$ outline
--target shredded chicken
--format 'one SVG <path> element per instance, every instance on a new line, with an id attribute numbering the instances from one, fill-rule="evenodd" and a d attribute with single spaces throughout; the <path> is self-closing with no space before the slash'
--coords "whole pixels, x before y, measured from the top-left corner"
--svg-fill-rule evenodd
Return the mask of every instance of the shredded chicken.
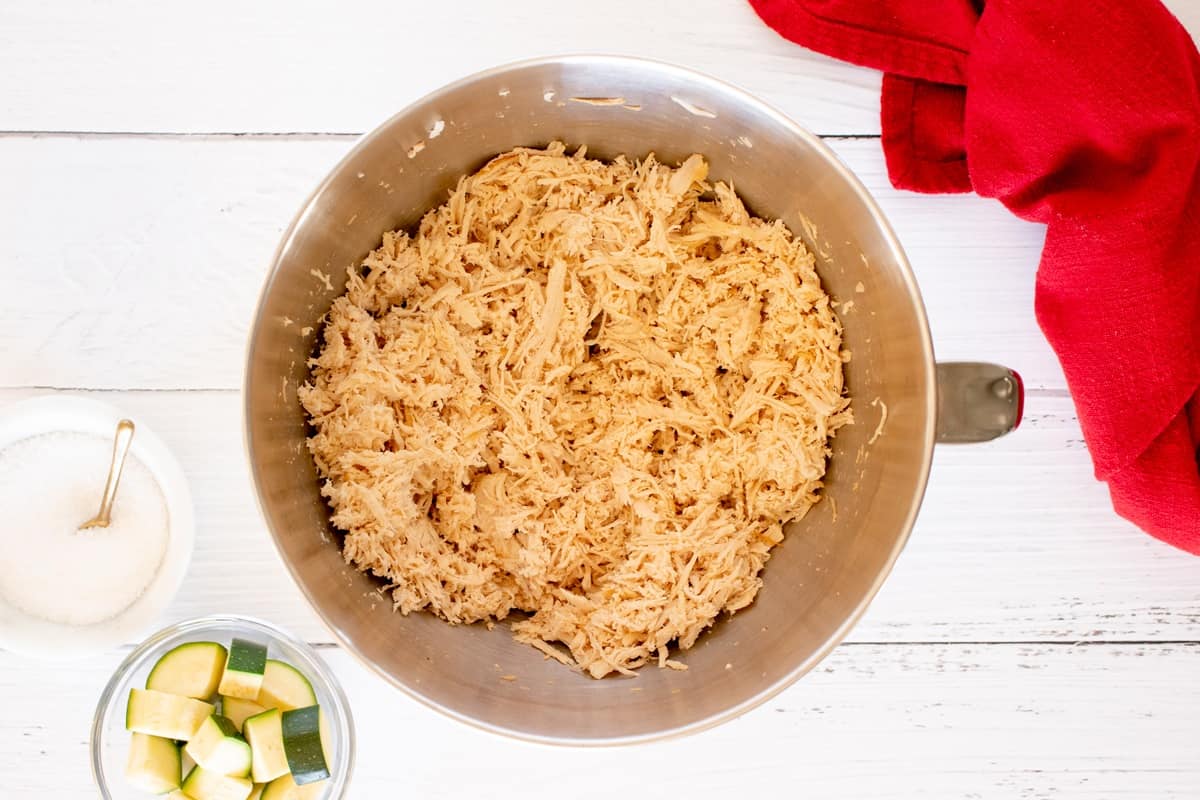
<path id="1" fill-rule="evenodd" d="M 841 329 L 806 248 L 782 224 L 751 217 L 730 185 L 706 183 L 707 163 L 696 154 L 674 169 L 655 160 L 600 162 L 556 143 L 545 149 L 514 149 L 459 182 L 446 203 L 425 215 L 415 235 L 396 230 L 349 275 L 347 292 L 333 303 L 302 402 L 316 431 L 309 442 L 348 562 L 387 580 L 396 608 L 404 614 L 427 608 L 452 623 L 487 621 L 526 611 L 511 627 L 517 638 L 595 677 L 629 672 L 648 662 L 679 669 L 670 652 L 689 648 L 720 615 L 749 606 L 763 582 L 759 575 L 787 520 L 801 517 L 819 498 L 831 435 L 851 418 L 843 387 Z"/>

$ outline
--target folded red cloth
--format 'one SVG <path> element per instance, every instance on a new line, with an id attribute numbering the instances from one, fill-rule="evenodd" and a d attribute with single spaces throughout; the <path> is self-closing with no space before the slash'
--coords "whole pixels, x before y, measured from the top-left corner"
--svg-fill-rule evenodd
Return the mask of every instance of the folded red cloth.
<path id="1" fill-rule="evenodd" d="M 971 191 L 998 199 L 1019 216 L 1048 225 L 1037 278 L 1036 317 L 1063 365 L 1098 477 L 1108 483 L 1116 510 L 1151 534 L 1184 550 L 1200 554 L 1200 476 L 1195 449 L 1200 438 L 1200 153 L 1200 57 L 1188 32 L 1155 0 L 749 0 L 760 16 L 786 38 L 829 55 L 883 70 L 882 133 L 890 177 L 896 187 L 928 192 Z"/>

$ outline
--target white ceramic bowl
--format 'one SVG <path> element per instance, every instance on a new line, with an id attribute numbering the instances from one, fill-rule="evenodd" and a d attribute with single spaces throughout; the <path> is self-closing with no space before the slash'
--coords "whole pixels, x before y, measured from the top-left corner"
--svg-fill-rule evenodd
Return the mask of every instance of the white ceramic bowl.
<path id="1" fill-rule="evenodd" d="M 61 431 L 91 434 L 112 440 L 118 420 L 128 417 L 137 425 L 130 453 L 152 473 L 163 493 L 169 516 L 169 540 L 161 568 L 144 593 L 125 610 L 113 618 L 88 626 L 74 626 L 37 619 L 11 606 L 0 596 L 0 648 L 37 658 L 67 659 L 105 650 L 142 639 L 174 597 L 184 578 L 193 550 L 195 521 L 192 502 L 184 472 L 161 439 L 141 420 L 103 402 L 79 396 L 46 395 L 0 407 L 0 451 L 22 439 L 41 434 Z M 101 487 L 104 476 L 98 476 Z"/>

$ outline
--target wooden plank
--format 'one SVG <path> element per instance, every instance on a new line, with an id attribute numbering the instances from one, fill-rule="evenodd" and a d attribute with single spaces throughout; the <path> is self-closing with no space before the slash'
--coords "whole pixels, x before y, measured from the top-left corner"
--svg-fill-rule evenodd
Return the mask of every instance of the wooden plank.
<path id="1" fill-rule="evenodd" d="M 739 796 L 904 799 L 912 798 L 1059 797 L 1097 800 L 1194 797 L 1200 776 L 1194 748 L 1200 690 L 1193 678 L 1200 667 L 1200 645 L 847 645 L 838 649 L 820 668 L 766 705 L 724 726 L 678 741 L 611 749 L 555 749 L 510 741 L 446 719 L 387 686 L 339 648 L 322 651 L 350 696 L 358 742 L 352 797 L 527 798 L 533 786 L 568 788 L 572 797 L 597 799 L 644 794 L 649 788 L 713 800 Z M 89 796 L 87 731 L 96 697 L 123 652 L 86 660 L 59 671 L 0 652 L 0 696 L 6 703 L 0 722 L 0 765 L 6 765 L 5 796 L 60 800 Z"/>
<path id="2" fill-rule="evenodd" d="M 46 138 L 0 139 L 0 174 L 25 191 L 0 193 L 0 239 L 6 243 L 6 256 L 0 267 L 5 284 L 26 287 L 0 298 L 0 348 L 7 354 L 0 368 L 0 385 L 169 388 L 238 387 L 245 335 L 270 258 L 287 223 L 310 191 L 351 143 L 340 140 L 308 142 Z"/>
<path id="3" fill-rule="evenodd" d="M 0 173 L 23 191 L 0 193 L 0 239 L 6 246 L 0 277 L 11 290 L 0 296 L 0 386 L 175 389 L 180 388 L 236 388 L 240 384 L 246 333 L 267 265 L 280 235 L 313 186 L 352 143 L 346 139 L 146 138 L 0 137 Z M 877 140 L 836 140 L 831 143 L 878 198 L 906 246 L 924 290 L 939 356 L 951 359 L 991 359 L 1018 368 L 1031 388 L 1064 388 L 1061 369 L 1036 326 L 1032 310 L 1033 281 L 1042 235 L 1041 228 L 1012 218 L 997 204 L 972 197 L 931 197 L 896 191 L 889 186 Z"/>
<path id="4" fill-rule="evenodd" d="M 1103 487 L 1095 483 L 1066 397 L 1031 397 L 1026 423 L 1018 432 L 988 445 L 939 448 L 926 502 L 909 545 L 885 587 L 850 638 L 855 642 L 1134 641 L 1200 640 L 1200 561 L 1150 539 L 1112 514 Z M 332 638 L 291 581 L 274 550 L 254 500 L 243 452 L 238 394 L 231 392 L 121 392 L 97 394 L 155 430 L 172 447 L 189 477 L 197 512 L 198 530 L 196 552 L 184 589 L 164 618 L 172 621 L 209 613 L 245 613 L 271 620 L 313 641 L 330 642 Z M 34 391 L 0 391 L 0 403 L 34 395 Z"/>
<path id="5" fill-rule="evenodd" d="M 600 9 L 544 0 L 499 3 L 483 0 L 449 3 L 392 3 L 376 0 L 334 4 L 217 0 L 186 16 L 168 5 L 89 3 L 47 4 L 17 0 L 0 7 L 0 29 L 7 33 L 0 54 L 0 73 L 9 77 L 0 110 L 0 130 L 211 132 L 363 132 L 432 90 L 472 73 L 517 60 L 563 53 L 613 53 L 667 60 L 708 72 L 745 87 L 821 133 L 878 133 L 879 73 L 840 63 L 792 45 L 765 26 L 746 3 L 726 0 L 609 0 Z"/>

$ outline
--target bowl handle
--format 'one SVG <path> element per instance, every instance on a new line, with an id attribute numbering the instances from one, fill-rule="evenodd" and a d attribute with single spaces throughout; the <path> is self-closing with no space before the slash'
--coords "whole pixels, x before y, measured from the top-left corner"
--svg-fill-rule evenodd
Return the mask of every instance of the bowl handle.
<path id="1" fill-rule="evenodd" d="M 1020 376 L 1014 371 L 999 365 L 979 362 L 946 362 L 936 364 L 938 391 L 936 437 L 937 443 L 971 443 L 989 441 L 1014 430 L 1021 421 L 1024 402 L 1024 388 Z"/>

